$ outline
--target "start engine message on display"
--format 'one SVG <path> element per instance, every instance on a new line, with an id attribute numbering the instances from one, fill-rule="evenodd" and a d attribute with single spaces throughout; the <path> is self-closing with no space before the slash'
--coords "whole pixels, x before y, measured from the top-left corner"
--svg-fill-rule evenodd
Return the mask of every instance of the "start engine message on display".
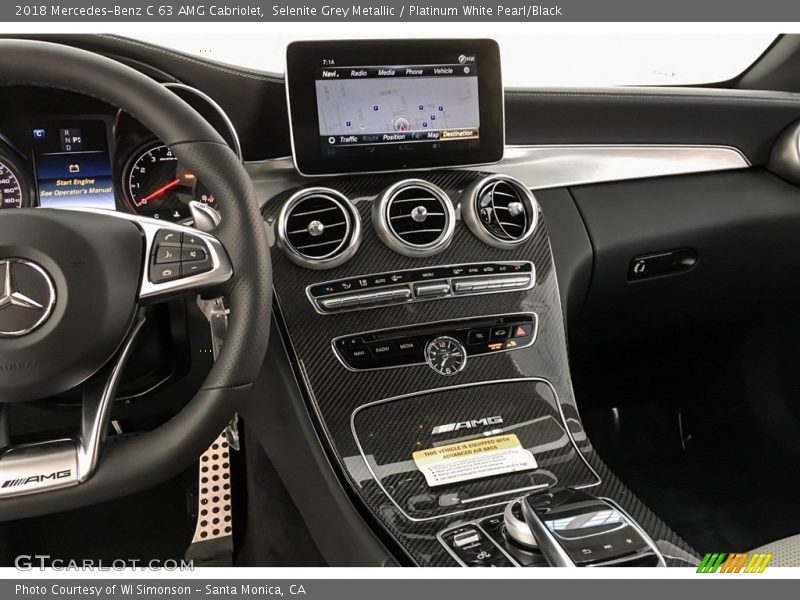
<path id="1" fill-rule="evenodd" d="M 75 122 L 53 122 L 34 125 L 32 129 L 33 147 L 39 203 L 42 207 L 77 206 L 115 210 L 112 170 L 109 155 L 106 125 L 101 121 L 79 121 Z"/>

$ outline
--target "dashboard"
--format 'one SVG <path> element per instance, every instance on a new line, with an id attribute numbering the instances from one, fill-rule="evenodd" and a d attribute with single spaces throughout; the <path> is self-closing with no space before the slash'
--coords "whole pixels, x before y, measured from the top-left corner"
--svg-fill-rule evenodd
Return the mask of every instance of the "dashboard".
<path id="1" fill-rule="evenodd" d="M 502 505 L 517 492 L 555 485 L 585 487 L 618 499 L 654 538 L 684 548 L 676 536 L 636 503 L 596 456 L 579 417 L 568 360 L 563 300 L 589 298 L 593 250 L 573 198 L 595 193 L 592 184 L 606 184 L 608 203 L 619 223 L 640 208 L 653 188 L 672 200 L 696 197 L 687 174 L 742 169 L 750 166 L 738 146 L 755 158 L 770 140 L 747 141 L 735 104 L 708 98 L 695 107 L 708 121 L 699 147 L 695 127 L 639 131 L 627 124 L 632 110 L 668 116 L 673 107 L 656 93 L 618 91 L 602 102 L 591 94 L 503 91 L 497 45 L 487 40 L 298 43 L 289 46 L 286 79 L 225 68 L 106 37 L 88 40 L 160 80 L 201 112 L 245 162 L 261 204 L 273 268 L 275 323 L 268 369 L 287 368 L 291 385 L 260 404 L 248 423 L 281 460 L 277 467 L 296 492 L 304 485 L 289 468 L 294 458 L 319 449 L 303 433 L 273 426 L 286 418 L 260 418 L 290 398 L 309 412 L 325 458 L 369 522 L 419 565 L 448 565 L 465 563 L 448 544 L 447 532 L 465 520 L 490 533 Z M 0 125 L 0 211 L 27 207 L 90 206 L 188 224 L 192 200 L 225 212 L 194 174 L 183 168 L 167 147 L 134 118 L 96 100 L 65 92 L 22 88 L 7 90 Z M 453 442 L 468 434 L 493 435 L 500 424 L 537 458 L 538 468 L 430 486 L 410 461 L 419 448 Z M 633 257 L 663 257 L 657 250 L 695 246 L 692 238 L 677 244 L 671 239 L 637 243 L 613 256 L 612 284 L 626 288 L 618 293 L 648 294 L 648 284 L 629 286 L 625 274 Z M 796 107 L 774 102 L 760 108 L 771 132 L 796 115 Z M 163 356 L 185 347 L 187 364 L 212 358 L 194 342 L 168 340 Z M 171 376 L 155 370 L 129 396 L 142 397 Z M 694 260 L 669 254 L 667 274 L 693 273 Z M 644 182 L 636 195 L 618 180 L 683 174 Z M 177 332 L 184 320 L 174 303 L 162 320 Z M 177 75 L 214 94 L 226 111 L 198 89 L 172 82 Z M 209 327 L 190 305 L 196 331 Z M 606 247 L 617 247 L 619 227 L 607 235 Z M 523 553 L 502 559 L 519 565 L 532 558 Z M 669 119 L 647 118 L 647 127 L 660 128 Z M 602 303 L 599 314 L 624 308 Z"/>
<path id="2" fill-rule="evenodd" d="M 54 92 L 62 101 L 43 110 L 28 110 L 19 105 L 36 90 L 17 89 L 18 107 L 0 123 L 0 210 L 35 207 L 48 208 L 84 207 L 120 211 L 171 222 L 191 223 L 190 202 L 194 201 L 216 209 L 217 200 L 194 174 L 181 165 L 170 149 L 135 119 L 110 107 L 97 106 L 103 112 L 85 112 L 84 105 L 92 100 L 69 94 Z M 187 86 L 174 86 L 173 90 L 209 119 L 239 154 L 238 138 L 225 113 L 206 95 Z M 73 110 L 64 111 L 65 106 Z"/>

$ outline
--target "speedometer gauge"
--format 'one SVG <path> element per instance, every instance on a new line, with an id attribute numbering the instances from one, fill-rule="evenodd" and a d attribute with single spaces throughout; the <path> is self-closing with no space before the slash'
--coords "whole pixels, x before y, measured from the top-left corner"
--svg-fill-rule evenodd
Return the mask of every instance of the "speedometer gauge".
<path id="1" fill-rule="evenodd" d="M 0 209 L 13 208 L 21 208 L 23 205 L 23 193 L 19 178 L 7 163 L 0 158 Z"/>
<path id="2" fill-rule="evenodd" d="M 190 219 L 189 202 L 195 199 L 212 207 L 216 205 L 216 200 L 191 172 L 182 167 L 170 149 L 164 145 L 150 145 L 137 152 L 130 162 L 126 170 L 127 190 L 132 209 L 139 215 L 171 221 L 182 221 Z"/>

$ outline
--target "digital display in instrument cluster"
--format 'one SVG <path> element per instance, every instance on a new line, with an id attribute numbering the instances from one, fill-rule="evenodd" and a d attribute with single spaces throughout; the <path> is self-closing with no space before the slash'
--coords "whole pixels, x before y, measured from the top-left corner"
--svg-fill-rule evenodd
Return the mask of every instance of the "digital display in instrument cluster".
<path id="1" fill-rule="evenodd" d="M 53 121 L 35 124 L 32 128 L 33 152 L 39 207 L 85 207 L 115 210 L 116 206 L 106 123 L 100 120 L 73 120 L 67 121 Z"/>

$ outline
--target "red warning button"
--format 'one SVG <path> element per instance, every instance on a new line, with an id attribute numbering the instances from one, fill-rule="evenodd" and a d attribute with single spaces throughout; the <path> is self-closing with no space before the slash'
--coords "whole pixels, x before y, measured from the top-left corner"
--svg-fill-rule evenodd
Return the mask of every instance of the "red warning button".
<path id="1" fill-rule="evenodd" d="M 515 338 L 530 336 L 532 331 L 532 323 L 516 325 L 512 326 L 512 337 Z"/>

